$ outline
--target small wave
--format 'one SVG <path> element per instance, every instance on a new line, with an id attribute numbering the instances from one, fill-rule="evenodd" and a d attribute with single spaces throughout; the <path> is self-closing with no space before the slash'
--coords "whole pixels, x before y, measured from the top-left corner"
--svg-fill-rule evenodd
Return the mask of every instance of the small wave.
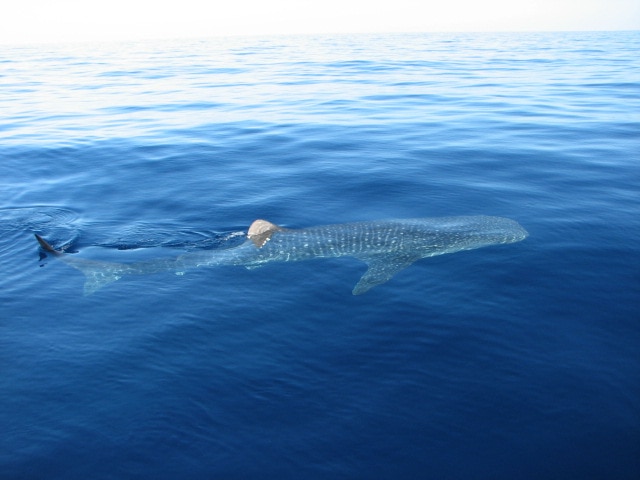
<path id="1" fill-rule="evenodd" d="M 0 232 L 6 232 L 27 231 L 45 234 L 60 230 L 73 231 L 78 230 L 72 225 L 78 218 L 78 213 L 73 210 L 65 208 L 53 206 L 30 206 L 26 207 L 16 207 L 0 208 Z"/>
<path id="2" fill-rule="evenodd" d="M 4 228 L 11 224 L 11 228 L 20 225 L 28 226 L 50 224 L 59 224 L 70 223 L 74 221 L 78 218 L 78 213 L 70 209 L 54 206 L 29 206 L 27 207 L 14 207 L 0 208 L 0 219 Z"/>
<path id="3" fill-rule="evenodd" d="M 187 250 L 215 249 L 237 243 L 239 237 L 244 237 L 244 232 L 219 232 L 183 229 L 176 225 L 158 224 L 151 224 L 147 222 L 139 222 L 134 224 L 123 225 L 111 231 L 108 238 L 97 242 L 97 246 L 121 250 L 131 250 L 160 247 Z"/>
<path id="4" fill-rule="evenodd" d="M 78 213 L 74 210 L 53 206 L 29 206 L 25 207 L 14 207 L 0 208 L 0 235 L 5 242 L 0 247 L 0 251 L 9 248 L 13 248 L 12 242 L 20 236 L 35 233 L 42 235 L 59 248 L 68 248 L 76 242 L 79 236 L 79 228 L 75 223 L 78 218 Z"/>

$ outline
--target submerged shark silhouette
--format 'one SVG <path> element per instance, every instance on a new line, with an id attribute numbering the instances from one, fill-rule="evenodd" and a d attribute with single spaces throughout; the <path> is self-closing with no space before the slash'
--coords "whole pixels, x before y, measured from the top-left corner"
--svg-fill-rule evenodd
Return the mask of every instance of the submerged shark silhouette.
<path id="1" fill-rule="evenodd" d="M 351 292 L 355 295 L 359 295 L 378 285 L 384 283 L 419 259 L 492 245 L 519 242 L 529 235 L 517 222 L 506 218 L 486 216 L 463 216 L 459 217 L 427 218 L 362 222 L 311 227 L 304 229 L 284 229 L 265 220 L 255 220 L 248 230 L 245 243 L 232 248 L 185 253 L 175 258 L 158 259 L 133 263 L 112 263 L 84 259 L 56 250 L 39 235 L 34 235 L 44 250 L 85 274 L 84 294 L 89 295 L 126 275 L 138 275 L 169 271 L 181 274 L 192 268 L 228 265 L 236 265 L 254 268 L 272 262 L 292 262 L 317 258 L 354 257 L 366 263 L 369 267 Z"/>

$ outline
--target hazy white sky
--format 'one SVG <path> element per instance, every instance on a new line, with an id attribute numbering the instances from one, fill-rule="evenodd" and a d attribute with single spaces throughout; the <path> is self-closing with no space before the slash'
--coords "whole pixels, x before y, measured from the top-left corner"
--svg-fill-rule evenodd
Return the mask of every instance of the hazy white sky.
<path id="1" fill-rule="evenodd" d="M 208 0 L 2 0 L 0 7 L 0 43 L 44 42 L 216 36 L 221 35 L 409 31 L 495 31 L 552 30 L 640 30 L 640 0 Z"/>

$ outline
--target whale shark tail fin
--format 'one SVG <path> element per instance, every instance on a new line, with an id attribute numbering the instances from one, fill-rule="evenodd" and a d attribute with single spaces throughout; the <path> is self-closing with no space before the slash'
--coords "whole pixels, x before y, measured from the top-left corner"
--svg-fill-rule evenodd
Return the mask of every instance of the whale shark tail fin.
<path id="1" fill-rule="evenodd" d="M 55 250 L 44 238 L 37 234 L 34 234 L 38 242 L 43 250 L 54 255 L 55 256 L 61 255 L 63 253 L 62 252 Z"/>
<path id="2" fill-rule="evenodd" d="M 83 292 L 85 296 L 90 295 L 107 285 L 116 281 L 122 277 L 123 265 L 115 263 L 105 262 L 76 258 L 61 251 L 57 250 L 38 234 L 34 234 L 37 240 L 43 250 L 67 264 L 81 271 L 85 276 L 85 282 Z"/>

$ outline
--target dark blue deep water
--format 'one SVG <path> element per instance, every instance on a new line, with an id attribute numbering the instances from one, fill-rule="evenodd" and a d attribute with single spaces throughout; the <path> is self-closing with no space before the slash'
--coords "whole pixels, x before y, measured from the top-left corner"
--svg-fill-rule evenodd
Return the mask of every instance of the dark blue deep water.
<path id="1" fill-rule="evenodd" d="M 244 38 L 125 44 L 1 47 L 0 58 L 0 479 L 318 479 L 638 479 L 640 470 L 640 32 L 609 33 L 457 34 Z M 455 215 L 496 215 L 518 220 L 531 234 L 525 241 L 422 260 L 360 297 L 350 293 L 366 266 L 351 258 L 273 264 L 257 269 L 225 267 L 124 278 L 85 298 L 82 273 L 39 251 L 34 232 L 81 258 L 128 262 L 227 246 L 258 217 L 292 228 L 354 221 Z"/>

